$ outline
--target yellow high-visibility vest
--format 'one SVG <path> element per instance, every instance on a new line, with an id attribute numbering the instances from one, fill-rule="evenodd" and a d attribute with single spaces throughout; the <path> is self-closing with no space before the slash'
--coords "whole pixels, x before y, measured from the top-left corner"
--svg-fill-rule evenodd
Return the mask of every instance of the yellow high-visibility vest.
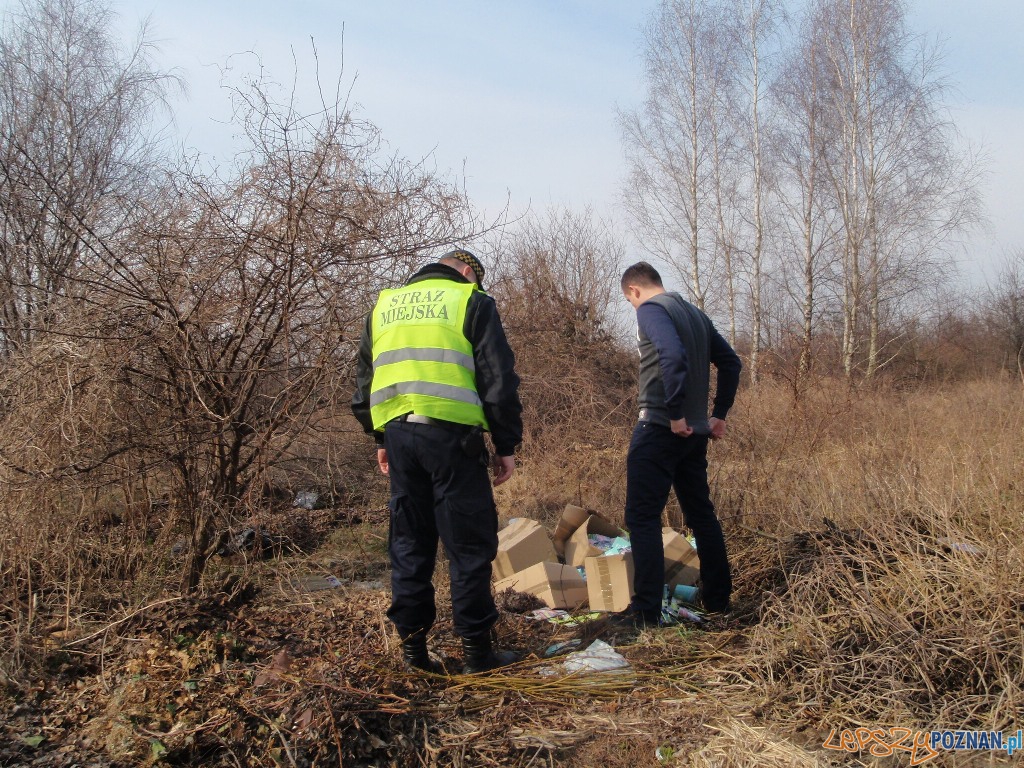
<path id="1" fill-rule="evenodd" d="M 382 291 L 373 312 L 371 328 L 372 340 L 373 374 L 370 392 L 370 410 L 374 429 L 380 431 L 391 419 L 410 413 L 465 425 L 487 427 L 481 400 L 477 393 L 473 349 L 463 330 L 469 300 L 478 287 L 472 283 L 461 283 L 444 279 L 429 279 L 399 288 Z"/>

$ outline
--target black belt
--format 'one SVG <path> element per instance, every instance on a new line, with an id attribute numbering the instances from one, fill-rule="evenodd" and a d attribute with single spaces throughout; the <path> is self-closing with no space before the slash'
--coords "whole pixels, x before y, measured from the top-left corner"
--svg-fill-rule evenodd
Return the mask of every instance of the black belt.
<path id="1" fill-rule="evenodd" d="M 471 426 L 443 420 L 436 419 L 413 413 L 409 413 L 398 417 L 394 421 L 435 426 L 441 428 L 462 433 L 468 432 L 472 430 Z"/>

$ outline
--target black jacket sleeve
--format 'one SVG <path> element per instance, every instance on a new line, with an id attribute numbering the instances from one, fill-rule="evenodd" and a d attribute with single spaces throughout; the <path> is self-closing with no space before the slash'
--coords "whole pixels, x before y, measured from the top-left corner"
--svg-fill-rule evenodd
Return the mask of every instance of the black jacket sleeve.
<path id="1" fill-rule="evenodd" d="M 717 387 L 712 410 L 712 417 L 725 420 L 728 412 L 733 405 L 738 388 L 742 364 L 739 357 L 725 338 L 709 323 L 710 342 L 709 361 L 714 364 L 717 370 Z"/>
<path id="2" fill-rule="evenodd" d="M 372 433 L 379 447 L 383 445 L 383 433 L 374 431 L 370 410 L 370 392 L 373 374 L 371 328 L 372 314 L 368 314 L 364 326 L 357 355 L 356 366 L 356 388 L 352 398 L 351 406 L 354 415 L 368 435 Z"/>
<path id="3" fill-rule="evenodd" d="M 493 298 L 483 293 L 475 293 L 467 310 L 465 331 L 468 339 L 473 344 L 477 391 L 483 403 L 483 407 L 497 455 L 511 456 L 522 440 L 522 407 L 518 393 L 520 380 L 514 369 L 515 362 L 514 355 L 508 342 Z"/>

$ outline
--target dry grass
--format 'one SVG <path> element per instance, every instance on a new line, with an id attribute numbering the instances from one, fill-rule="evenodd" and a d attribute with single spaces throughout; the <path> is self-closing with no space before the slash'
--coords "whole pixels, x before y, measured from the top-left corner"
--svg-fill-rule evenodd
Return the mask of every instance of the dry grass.
<path id="1" fill-rule="evenodd" d="M 883 723 L 933 727 L 1008 729 L 1024 715 L 1021 614 L 1024 606 L 1024 493 L 1019 471 L 1024 464 L 1024 400 L 1019 387 L 977 383 L 929 393 L 894 393 L 852 398 L 825 421 L 826 405 L 816 404 L 816 416 L 788 425 L 769 413 L 763 397 L 752 402 L 746 424 L 758 424 L 738 442 L 761 448 L 747 457 L 734 448 L 722 461 L 718 487 L 729 487 L 731 477 L 743 477 L 741 502 L 726 515 L 729 522 L 746 524 L 780 539 L 741 550 L 737 563 L 743 597 L 759 610 L 743 671 L 773 703 L 771 717 L 836 725 Z M 959 551 L 949 543 L 971 546 L 971 552 Z"/>
<path id="2" fill-rule="evenodd" d="M 54 610 L 40 600 L 31 652 L 41 664 L 33 679 L 12 676 L 7 686 L 12 709 L 2 734 L 46 733 L 54 755 L 174 764 L 310 764 L 388 765 L 651 766 L 658 746 L 674 765 L 715 766 L 895 765 L 899 762 L 820 749 L 831 728 L 873 727 L 1013 729 L 1023 718 L 1024 488 L 1019 477 L 1024 461 L 1024 395 L 1019 387 L 979 382 L 920 392 L 854 392 L 824 385 L 799 407 L 770 386 L 742 394 L 728 440 L 712 446 L 713 485 L 735 562 L 737 617 L 716 632 L 664 630 L 645 633 L 622 650 L 634 673 L 590 679 L 545 678 L 540 653 L 566 631 L 503 613 L 501 638 L 535 655 L 504 675 L 478 679 L 457 675 L 426 682 L 403 673 L 385 612 L 384 527 L 380 507 L 365 508 L 356 527 L 320 520 L 316 549 L 263 563 L 222 563 L 208 575 L 208 595 L 157 605 L 114 625 L 143 603 L 128 600 L 107 615 L 78 613 L 57 585 Z M 625 450 L 631 425 L 625 411 L 598 423 L 562 428 L 560 448 L 552 438 L 528 446 L 518 474 L 497 494 L 501 516 L 530 515 L 551 524 L 563 504 L 581 501 L 621 521 Z M 431 643 L 440 660 L 457 670 L 461 653 L 452 629 L 443 561 L 439 566 L 439 618 Z M 304 594 L 294 578 L 309 572 L 334 574 L 353 583 L 340 590 Z M 254 685 L 282 648 L 293 663 L 278 683 Z M 937 758 L 928 764 L 1000 764 L 1007 758 L 988 753 Z M 24 607 L 6 604 L 5 622 L 24 621 Z M 45 694 L 32 694 L 34 681 L 49 680 Z M 58 737 L 44 718 L 68 730 L 63 742 Z M 976 547 L 976 555 L 947 546 L 951 542 Z M 169 754 L 156 760 L 154 738 Z M 258 590 L 242 589 L 246 577 Z"/>

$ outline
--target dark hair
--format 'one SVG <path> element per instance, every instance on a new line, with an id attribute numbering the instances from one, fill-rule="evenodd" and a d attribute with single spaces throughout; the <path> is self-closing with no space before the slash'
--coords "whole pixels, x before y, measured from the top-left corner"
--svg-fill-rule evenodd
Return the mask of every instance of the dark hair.
<path id="1" fill-rule="evenodd" d="M 630 285 L 663 287 L 662 278 L 656 269 L 649 263 L 642 261 L 628 267 L 624 272 L 621 279 L 621 287 L 623 291 Z"/>

